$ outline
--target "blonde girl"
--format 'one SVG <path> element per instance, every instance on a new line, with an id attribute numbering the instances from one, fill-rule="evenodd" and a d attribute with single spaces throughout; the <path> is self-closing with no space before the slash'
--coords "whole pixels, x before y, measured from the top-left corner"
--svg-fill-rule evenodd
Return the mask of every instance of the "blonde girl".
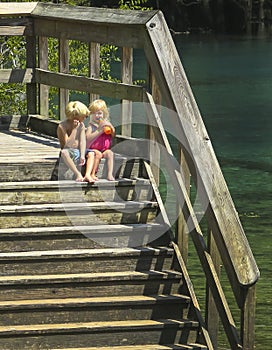
<path id="1" fill-rule="evenodd" d="M 107 168 L 108 166 L 107 179 L 110 181 L 114 181 L 113 170 L 114 155 L 110 148 L 111 147 L 112 139 L 115 135 L 115 129 L 109 120 L 109 112 L 105 101 L 101 99 L 97 99 L 90 104 L 89 109 L 91 117 L 91 120 L 87 128 L 86 133 L 87 151 L 94 151 L 95 155 L 94 167 L 91 173 L 91 177 L 95 180 L 97 180 L 96 173 L 99 163 L 102 158 L 107 158 Z M 109 131 L 106 132 L 105 127 L 107 127 Z"/>

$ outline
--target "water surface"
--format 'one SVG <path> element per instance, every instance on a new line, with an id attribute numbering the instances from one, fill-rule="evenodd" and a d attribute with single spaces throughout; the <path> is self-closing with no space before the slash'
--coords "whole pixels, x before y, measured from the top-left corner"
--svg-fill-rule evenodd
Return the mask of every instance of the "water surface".
<path id="1" fill-rule="evenodd" d="M 206 35 L 202 36 L 190 36 L 176 36 L 175 41 L 182 61 L 217 156 L 222 166 L 222 170 L 239 214 L 246 234 L 260 270 L 261 276 L 257 286 L 256 343 L 256 350 L 270 350 L 272 342 L 272 327 L 271 323 L 272 305 L 272 285 L 271 248 L 272 218 L 271 214 L 272 204 L 272 93 L 272 38 L 224 37 Z"/>

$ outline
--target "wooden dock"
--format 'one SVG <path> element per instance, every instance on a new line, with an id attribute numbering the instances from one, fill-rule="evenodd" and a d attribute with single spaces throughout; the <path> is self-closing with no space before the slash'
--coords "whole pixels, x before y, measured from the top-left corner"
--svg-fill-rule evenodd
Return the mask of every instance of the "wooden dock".
<path id="1" fill-rule="evenodd" d="M 3 166 L 8 163 L 29 163 L 47 161 L 56 161 L 59 155 L 60 147 L 57 139 L 51 138 L 34 133 L 26 132 L 18 130 L 6 130 L 0 132 L 0 165 Z"/>
<path id="2" fill-rule="evenodd" d="M 234 350 L 254 349 L 254 334 L 256 286 L 260 273 L 233 202 L 182 64 L 163 14 L 159 11 L 131 11 L 35 2 L 31 3 L 7 3 L 0 3 L 0 35 L 6 38 L 16 36 L 24 38 L 26 56 L 20 70 L 7 67 L 0 68 L 0 83 L 9 85 L 14 83 L 25 84 L 26 105 L 20 116 L 0 116 L 0 128 L 9 130 L 0 133 L 1 205 L 1 246 L 0 261 L 3 271 L 0 281 L 0 313 L 5 312 L 0 329 L 0 348 L 6 350 L 87 348 L 125 350 L 137 345 L 144 349 L 215 349 L 221 347 L 219 333 L 223 332 L 227 339 L 226 348 Z M 64 208 L 59 189 L 58 166 L 59 146 L 56 138 L 56 120 L 51 120 L 50 99 L 51 87 L 59 93 L 56 101 L 59 120 L 63 118 L 71 90 L 83 93 L 90 101 L 101 95 L 120 102 L 120 135 L 117 134 L 121 169 L 120 180 L 110 183 L 106 180 L 93 184 L 80 184 L 80 202 L 74 197 L 75 182 L 63 181 L 62 186 L 70 193 L 68 208 Z M 186 266 L 190 246 L 189 239 L 193 241 L 193 254 L 198 257 L 206 286 L 204 321 Z M 101 78 L 101 48 L 104 44 L 117 46 L 120 53 L 120 76 L 115 80 Z M 105 235 L 107 241 L 119 245 L 132 239 L 139 249 L 121 250 L 117 248 L 104 250 L 86 242 L 86 233 L 92 238 Z M 171 211 L 164 207 L 165 192 L 161 190 L 160 164 L 164 164 L 165 177 L 176 195 L 171 207 L 178 217 L 170 223 Z M 133 84 L 138 79 L 133 68 L 134 49 L 142 49 L 147 66 L 146 76 L 141 78 L 145 83 L 141 85 Z M 139 116 L 133 114 L 132 102 L 143 105 L 143 133 L 148 144 L 141 148 L 143 139 L 132 137 L 132 125 L 138 122 Z M 74 74 L 69 59 L 77 53 L 70 45 L 74 40 L 80 45 L 88 72 Z M 189 193 L 191 184 L 198 192 L 208 230 L 203 234 L 194 207 L 194 196 Z M 166 240 L 158 247 L 146 248 L 146 238 L 161 227 L 169 229 Z M 50 69 L 50 46 L 52 38 L 58 45 L 57 71 Z M 220 281 L 221 266 L 234 295 L 228 302 Z M 179 141 L 179 152 L 174 153 L 167 127 L 170 123 Z M 139 310 L 138 300 L 148 295 L 154 298 L 145 310 Z M 171 294 L 182 294 L 182 300 L 188 307 L 177 308 L 171 303 L 178 300 Z M 37 311 L 34 323 L 30 324 L 33 312 L 30 298 L 38 300 L 32 306 Z M 93 299 L 91 308 L 85 297 L 101 297 L 104 301 Z M 239 310 L 240 321 L 236 326 L 232 315 Z M 125 296 L 121 303 L 115 303 L 115 296 Z M 84 232 L 77 232 L 72 218 Z M 161 300 L 166 300 L 173 306 L 161 305 Z M 20 131 L 13 130 L 17 118 Z M 127 299 L 131 295 L 137 296 L 133 301 Z M 62 301 L 64 297 L 78 299 Z M 112 302 L 109 310 L 109 295 Z"/>

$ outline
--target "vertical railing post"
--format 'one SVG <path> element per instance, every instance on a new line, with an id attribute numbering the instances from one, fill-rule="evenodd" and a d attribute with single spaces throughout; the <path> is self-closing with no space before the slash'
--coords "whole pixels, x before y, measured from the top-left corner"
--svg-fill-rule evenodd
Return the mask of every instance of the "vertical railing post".
<path id="1" fill-rule="evenodd" d="M 254 349 L 255 335 L 255 329 L 254 325 L 255 325 L 256 302 L 256 284 L 254 284 L 254 285 L 247 289 L 245 293 L 244 302 L 244 306 L 241 311 L 241 337 L 243 346 L 243 350 L 250 350 Z"/>
<path id="2" fill-rule="evenodd" d="M 98 43 L 93 43 L 93 42 L 89 44 L 89 77 L 99 79 L 100 75 L 100 44 Z M 90 103 L 96 99 L 99 98 L 99 95 L 91 93 L 89 95 L 89 101 Z"/>
<path id="3" fill-rule="evenodd" d="M 28 68 L 32 68 L 34 73 L 35 72 L 36 66 L 36 40 L 35 36 L 27 36 L 26 39 L 26 67 Z M 26 87 L 27 105 L 27 114 L 37 114 L 37 90 L 36 83 L 27 83 Z"/>
<path id="4" fill-rule="evenodd" d="M 187 264 L 188 258 L 188 251 L 189 235 L 188 228 L 183 215 L 180 207 L 177 202 L 178 218 L 176 222 L 176 238 L 177 244 L 180 250 L 184 263 Z M 179 146 L 179 158 L 180 169 L 184 182 L 188 195 L 190 191 L 190 174 L 189 170 L 184 154 L 180 145 Z"/>
<path id="5" fill-rule="evenodd" d="M 151 125 L 149 125 L 147 129 L 148 137 L 149 141 L 150 139 L 149 146 L 149 156 L 150 164 L 154 178 L 156 182 L 157 186 L 159 186 L 160 182 L 160 160 L 161 156 L 160 154 L 160 150 L 156 141 L 156 137 L 153 128 L 155 127 Z M 161 112 L 160 110 L 161 104 L 161 94 L 159 88 L 159 87 L 153 74 L 150 68 L 149 73 L 149 83 L 152 96 L 152 97 L 157 109 L 157 111 L 160 115 Z"/>
<path id="6" fill-rule="evenodd" d="M 39 84 L 39 114 L 40 114 L 44 116 L 48 116 L 49 108 L 49 88 L 48 86 L 43 84 Z M 46 37 L 39 37 L 38 41 L 39 49 L 39 67 L 42 69 L 47 70 L 48 68 L 48 38 Z"/>
<path id="7" fill-rule="evenodd" d="M 123 83 L 132 84 L 133 78 L 133 49 L 131 48 L 123 47 L 122 64 L 122 81 Z M 132 102 L 127 100 L 122 100 L 121 119 L 122 117 L 121 124 L 121 134 L 125 136 L 131 136 L 132 128 Z"/>
<path id="8" fill-rule="evenodd" d="M 215 349 L 217 348 L 218 339 L 219 321 L 219 314 L 213 297 L 210 288 L 208 287 L 208 283 L 206 283 L 206 310 L 205 315 L 207 327 L 210 335 L 211 340 Z M 220 277 L 221 269 L 221 260 L 220 255 L 216 246 L 212 233 L 210 229 L 208 229 L 208 234 L 207 245 L 218 277 Z"/>
<path id="9" fill-rule="evenodd" d="M 69 73 L 69 41 L 65 39 L 60 39 L 59 42 L 59 72 L 62 73 Z M 59 90 L 59 112 L 60 120 L 63 120 L 65 117 L 65 108 L 69 100 L 69 90 L 61 88 Z"/>

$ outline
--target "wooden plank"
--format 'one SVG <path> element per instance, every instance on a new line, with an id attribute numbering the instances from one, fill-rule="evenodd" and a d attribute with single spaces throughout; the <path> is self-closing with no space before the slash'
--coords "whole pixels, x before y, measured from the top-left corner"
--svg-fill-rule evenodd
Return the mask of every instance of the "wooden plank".
<path id="1" fill-rule="evenodd" d="M 241 337 L 243 341 L 243 349 L 245 350 L 249 350 L 254 349 L 255 337 L 254 327 L 256 319 L 255 320 L 256 312 L 256 285 L 254 285 L 246 292 L 247 291 L 243 291 L 245 292 L 244 301 L 245 299 L 244 306 L 242 313 L 241 321 L 242 325 L 241 328 L 242 332 Z"/>
<path id="2" fill-rule="evenodd" d="M 0 26 L 0 36 L 19 36 L 28 35 L 32 35 L 33 32 L 31 28 L 24 26 L 16 26 L 10 27 L 12 26 Z"/>
<path id="3" fill-rule="evenodd" d="M 154 125 L 152 124 L 147 126 L 147 131 L 146 129 L 147 137 L 150 140 L 149 145 L 149 157 L 150 163 L 152 170 L 153 175 L 158 187 L 160 184 L 160 150 L 159 146 L 156 142 L 155 138 L 155 134 L 153 130 Z M 158 106 L 158 110 L 160 108 L 161 104 L 161 94 L 159 88 L 159 87 L 154 76 L 149 66 L 149 89 L 151 92 L 154 103 Z"/>
<path id="4" fill-rule="evenodd" d="M 139 86 L 118 83 L 85 77 L 68 74 L 58 73 L 47 71 L 40 69 L 36 69 L 36 73 L 35 75 L 37 83 L 46 84 L 46 85 L 70 89 L 72 86 L 74 91 L 81 91 L 94 93 L 118 99 L 124 98 L 131 101 L 138 102 L 142 101 L 143 97 L 143 88 Z"/>
<path id="5" fill-rule="evenodd" d="M 140 48 L 143 46 L 143 42 L 142 38 L 145 30 L 143 26 L 137 25 L 131 26 L 131 27 L 120 24 L 114 24 L 92 23 L 90 19 L 92 15 L 91 14 L 88 21 L 82 23 L 76 22 L 64 22 L 63 19 L 54 20 L 37 17 L 34 18 L 34 22 L 35 34 L 39 36 L 44 36 L 56 38 L 61 38 L 78 40 L 84 42 L 90 43 L 88 42 L 106 43 L 122 47 L 122 46 L 126 46 L 134 48 Z"/>
<path id="6" fill-rule="evenodd" d="M 0 16 L 14 16 L 21 15 L 19 16 L 29 15 L 32 13 L 36 6 L 37 6 L 38 2 L 26 2 L 22 3 L 14 2 L 1 2 L 0 5 Z"/>
<path id="7" fill-rule="evenodd" d="M 133 77 L 133 49 L 131 48 L 124 47 L 122 53 L 122 82 L 126 84 L 132 84 L 133 80 L 132 75 Z M 132 110 L 132 102 L 124 99 L 122 100 L 121 111 L 121 134 L 124 136 L 131 136 Z"/>
<path id="8" fill-rule="evenodd" d="M 40 84 L 39 89 L 39 112 L 41 115 L 48 116 L 49 102 L 49 87 L 43 84 Z M 40 37 L 38 38 L 39 50 L 39 67 L 42 69 L 47 70 L 48 68 L 48 39 L 44 37 Z"/>
<path id="9" fill-rule="evenodd" d="M 237 290 L 236 282 L 241 285 L 252 285 L 258 280 L 260 274 L 255 260 L 249 245 L 220 168 L 196 103 L 169 30 L 162 14 L 158 13 L 146 26 L 147 32 L 145 43 L 145 53 L 160 87 L 167 106 L 177 112 L 177 118 L 171 118 L 170 122 L 173 128 L 183 140 L 183 147 L 186 151 L 187 155 L 186 159 L 195 183 L 202 196 L 203 203 L 209 203 L 207 217 L 212 230 L 235 294 Z"/>
<path id="10" fill-rule="evenodd" d="M 37 112 L 37 88 L 35 83 L 31 82 L 26 84 L 27 106 L 27 114 L 36 114 Z M 27 36 L 26 39 L 26 65 L 27 67 L 35 69 L 36 67 L 36 38 L 33 36 Z"/>
<path id="11" fill-rule="evenodd" d="M 207 280 L 211 289 L 219 311 L 224 328 L 230 343 L 233 349 L 242 349 L 236 327 L 216 271 L 216 269 L 206 246 L 206 243 L 200 228 L 197 218 L 195 214 L 184 182 L 181 175 L 173 165 L 174 156 L 165 131 L 161 122 L 151 95 L 146 92 L 146 103 L 148 112 L 148 116 L 152 125 L 157 125 L 157 128 L 153 128 L 156 135 L 156 140 L 165 147 L 161 147 L 161 153 L 169 173 L 171 183 L 172 183 L 175 191 L 177 200 L 183 213 L 186 222 L 189 227 L 192 238 Z"/>
<path id="12" fill-rule="evenodd" d="M 13 17 L 15 18 L 0 18 L 0 35 L 10 36 L 13 35 L 19 36 L 24 35 L 33 35 L 33 21 L 29 18 L 19 18 Z"/>
<path id="13" fill-rule="evenodd" d="M 99 79 L 100 75 L 100 44 L 98 43 L 93 43 L 93 42 L 89 44 L 89 77 L 92 78 Z M 98 94 L 91 93 L 90 95 L 89 93 L 89 101 L 90 103 L 96 99 L 100 98 Z"/>
<path id="14" fill-rule="evenodd" d="M 22 83 L 26 84 L 27 83 L 31 83 L 34 81 L 33 76 L 33 70 L 32 68 L 29 68 L 25 69 L 1 69 L 0 72 L 0 83 Z"/>
<path id="15" fill-rule="evenodd" d="M 140 11 L 142 10 L 125 10 L 106 8 L 87 7 L 81 6 L 71 6 L 63 4 L 37 3 L 39 4 L 35 8 L 35 9 L 32 13 L 33 16 L 43 18 L 50 18 L 56 21 L 66 21 L 82 23 L 87 22 L 95 24 L 105 23 L 106 24 L 113 24 L 118 25 L 121 23 L 127 26 L 132 25 L 143 25 L 153 17 L 158 11 L 156 10 Z"/>
<path id="16" fill-rule="evenodd" d="M 177 243 L 182 255 L 183 260 L 187 265 L 188 257 L 188 253 L 189 249 L 188 245 L 189 241 L 189 232 L 183 215 L 182 212 L 179 207 L 177 208 L 178 212 L 178 218 L 176 223 L 176 227 Z M 179 144 L 179 156 L 180 171 L 184 180 L 185 185 L 188 195 L 190 195 L 190 181 L 191 177 L 187 163 L 183 152 Z"/>
<path id="17" fill-rule="evenodd" d="M 209 334 L 207 330 L 200 310 L 200 306 L 199 304 L 192 285 L 191 280 L 186 267 L 185 263 L 182 258 L 181 254 L 178 247 L 176 243 L 172 242 L 171 243 L 175 251 L 176 257 L 177 260 L 185 281 L 187 289 L 188 289 L 189 295 L 191 297 L 191 301 L 194 306 L 195 311 L 197 315 L 197 319 L 199 320 L 203 338 L 204 338 L 207 345 L 207 348 L 210 350 L 217 349 L 213 345 L 210 338 Z"/>
<path id="18" fill-rule="evenodd" d="M 59 62 L 59 72 L 61 73 L 65 73 L 65 74 L 69 72 L 69 41 L 64 39 L 60 39 L 59 42 L 59 52 L 58 56 Z M 60 120 L 62 120 L 66 119 L 65 112 L 66 105 L 68 104 L 69 100 L 69 89 L 61 88 L 59 90 L 59 116 Z M 72 84 L 71 87 L 73 86 Z"/>
<path id="19" fill-rule="evenodd" d="M 216 304 L 213 297 L 210 289 L 208 283 L 206 283 L 206 309 L 205 316 L 206 322 L 211 339 L 214 346 L 216 349 L 218 346 L 218 341 L 219 319 L 219 315 Z M 208 248 L 218 276 L 220 279 L 221 271 L 221 259 L 213 237 L 212 232 L 208 229 Z"/>

